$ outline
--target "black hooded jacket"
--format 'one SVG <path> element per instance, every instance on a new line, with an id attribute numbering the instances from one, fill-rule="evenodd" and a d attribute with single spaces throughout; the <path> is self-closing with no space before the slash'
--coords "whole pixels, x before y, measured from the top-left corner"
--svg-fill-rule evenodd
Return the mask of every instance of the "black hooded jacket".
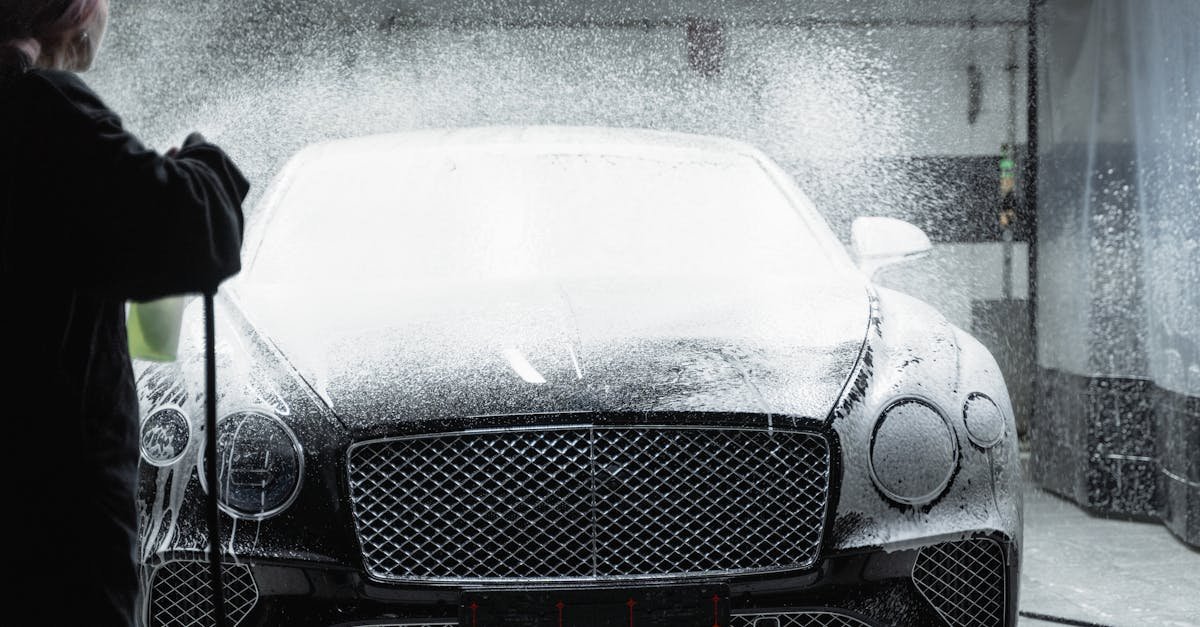
<path id="1" fill-rule="evenodd" d="M 2 375 L 5 429 L 0 433 L 6 490 L 11 549 L 5 557 L 19 584 L 9 589 L 8 608 L 33 608 L 36 624 L 132 625 L 138 583 L 134 555 L 137 533 L 135 495 L 138 459 L 138 409 L 125 328 L 125 301 L 204 291 L 239 271 L 243 220 L 241 205 L 250 185 L 222 150 L 193 134 L 175 156 L 166 157 L 148 149 L 123 129 L 120 119 L 75 75 L 63 71 L 4 71 L 0 84 L 0 271 L 4 299 L 0 321 L 6 374 Z"/>

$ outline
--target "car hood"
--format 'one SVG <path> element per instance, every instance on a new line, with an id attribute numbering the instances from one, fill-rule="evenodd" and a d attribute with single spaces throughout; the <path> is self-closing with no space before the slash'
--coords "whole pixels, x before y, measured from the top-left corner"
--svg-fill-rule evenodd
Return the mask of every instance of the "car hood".
<path id="1" fill-rule="evenodd" d="M 869 302 L 864 283 L 850 279 L 841 281 L 770 278 L 698 280 L 585 280 L 439 285 L 243 286 L 238 297 L 249 320 L 273 343 L 343 421 L 355 431 L 382 432 L 397 424 L 429 419 L 469 421 L 471 417 L 585 411 L 742 412 L 760 414 L 765 422 L 779 417 L 824 419 L 836 402 L 860 351 L 869 320 Z"/>

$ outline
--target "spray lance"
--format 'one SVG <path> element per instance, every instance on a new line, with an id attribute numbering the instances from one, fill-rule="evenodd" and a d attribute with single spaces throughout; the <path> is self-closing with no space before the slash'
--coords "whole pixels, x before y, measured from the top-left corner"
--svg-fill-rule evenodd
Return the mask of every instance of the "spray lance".
<path id="1" fill-rule="evenodd" d="M 205 352 L 206 441 L 203 471 L 209 488 L 206 506 L 213 615 L 215 627 L 227 627 L 220 552 L 219 522 L 216 430 L 217 414 L 216 410 L 217 396 L 216 381 L 214 287 L 204 294 Z M 130 303 L 127 318 L 127 323 L 131 357 L 156 361 L 175 361 L 177 354 L 185 300 L 181 295 L 143 303 Z"/>

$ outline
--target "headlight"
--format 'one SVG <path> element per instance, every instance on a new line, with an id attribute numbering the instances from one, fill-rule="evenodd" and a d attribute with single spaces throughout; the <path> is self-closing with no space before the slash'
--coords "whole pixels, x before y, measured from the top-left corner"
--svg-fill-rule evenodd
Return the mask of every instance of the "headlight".
<path id="1" fill-rule="evenodd" d="M 901 503 L 915 505 L 927 503 L 939 497 L 949 484 L 958 463 L 958 445 L 953 430 L 943 414 L 928 402 L 912 397 L 893 402 L 881 414 L 876 423 L 870 446 L 870 473 L 876 485 L 888 498 Z"/>
<path id="2" fill-rule="evenodd" d="M 142 422 L 140 440 L 140 448 L 143 458 L 149 463 L 156 466 L 167 466 L 173 464 L 181 458 L 186 451 L 190 438 L 190 424 L 187 416 L 175 407 L 164 407 L 155 411 Z"/>
<path id="3" fill-rule="evenodd" d="M 963 409 L 963 416 L 969 439 L 977 445 L 983 448 L 989 448 L 999 443 L 1004 434 L 1004 416 L 992 399 L 981 393 L 973 393 L 968 398 Z"/>
<path id="4" fill-rule="evenodd" d="M 290 505 L 298 493 L 303 473 L 303 457 L 301 447 L 294 433 L 277 417 L 263 413 L 247 411 L 228 415 L 220 420 L 217 427 L 217 447 L 218 501 L 227 513 L 241 518 L 261 520 L 277 514 Z"/>

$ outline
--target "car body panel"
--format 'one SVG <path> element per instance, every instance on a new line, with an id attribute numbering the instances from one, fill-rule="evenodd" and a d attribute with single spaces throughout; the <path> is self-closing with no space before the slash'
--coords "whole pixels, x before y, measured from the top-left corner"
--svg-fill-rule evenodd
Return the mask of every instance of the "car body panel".
<path id="1" fill-rule="evenodd" d="M 534 284 L 471 286 L 456 285 L 392 290 L 349 287 L 328 292 L 316 303 L 309 293 L 262 290 L 242 297 L 248 314 L 308 380 L 339 418 L 359 434 L 386 431 L 388 423 L 489 414 L 517 414 L 574 411 L 678 411 L 762 413 L 765 425 L 773 414 L 824 420 L 838 397 L 861 348 L 870 310 L 866 291 L 824 286 L 808 281 L 756 277 L 740 281 L 687 281 L 631 282 L 614 279 Z"/>

